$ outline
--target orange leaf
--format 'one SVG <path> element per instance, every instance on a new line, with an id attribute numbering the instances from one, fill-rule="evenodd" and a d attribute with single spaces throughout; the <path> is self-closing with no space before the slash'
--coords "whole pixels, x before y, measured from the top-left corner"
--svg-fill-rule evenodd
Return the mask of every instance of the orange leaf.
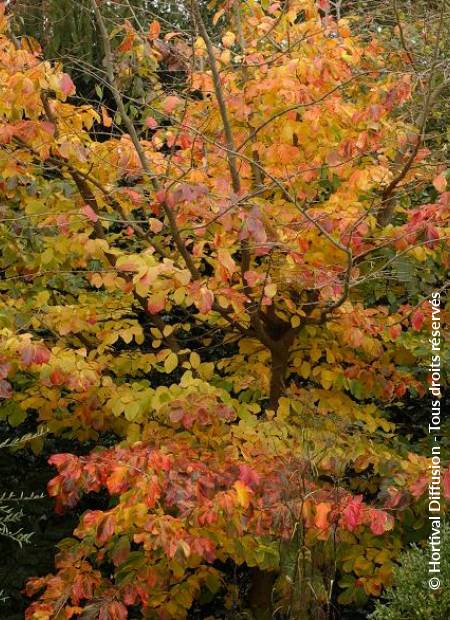
<path id="1" fill-rule="evenodd" d="M 158 38 L 159 38 L 160 33 L 161 29 L 160 23 L 158 21 L 154 21 L 150 23 L 149 28 L 149 34 L 148 36 L 149 40 L 154 40 Z"/>
<path id="2" fill-rule="evenodd" d="M 102 120 L 103 125 L 108 128 L 111 127 L 112 123 L 112 120 L 108 113 L 107 109 L 103 106 L 101 106 Z"/>
<path id="3" fill-rule="evenodd" d="M 436 190 L 440 193 L 444 192 L 446 190 L 447 186 L 446 171 L 444 171 L 434 178 L 433 183 L 434 186 Z"/>
<path id="4" fill-rule="evenodd" d="M 322 502 L 317 504 L 315 508 L 316 513 L 315 520 L 315 526 L 320 529 L 327 529 L 329 526 L 328 515 L 332 507 L 330 503 Z"/>

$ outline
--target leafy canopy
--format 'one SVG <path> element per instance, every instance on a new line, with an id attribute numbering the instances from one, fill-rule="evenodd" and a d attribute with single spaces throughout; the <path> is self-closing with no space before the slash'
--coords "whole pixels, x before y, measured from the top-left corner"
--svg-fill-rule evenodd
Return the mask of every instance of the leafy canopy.
<path id="1" fill-rule="evenodd" d="M 198 37 L 193 41 L 154 22 L 142 33 L 126 22 L 112 50 L 107 31 L 104 40 L 106 80 L 116 101 L 116 115 L 74 102 L 75 86 L 61 66 L 42 60 L 38 46 L 32 39 L 10 40 L 3 17 L 0 52 L 1 110 L 0 191 L 2 195 L 1 324 L 0 396 L 4 399 L 2 414 L 14 427 L 33 414 L 50 433 L 102 443 L 106 433 L 114 434 L 118 444 L 81 457 L 63 453 L 50 457 L 59 472 L 48 487 L 60 510 L 74 507 L 83 494 L 106 490 L 111 498 L 108 509 L 85 512 L 71 540 L 62 541 L 55 574 L 29 581 L 28 594 L 42 593 L 27 611 L 28 620 L 77 616 L 126 619 L 128 606 L 138 605 L 147 618 L 185 618 L 195 599 L 205 601 L 227 585 L 219 567 L 230 561 L 278 574 L 275 591 L 285 612 L 295 614 L 295 605 L 325 605 L 338 566 L 342 603 L 362 603 L 391 581 L 393 564 L 415 521 L 419 538 L 427 531 L 423 515 L 428 461 L 403 447 L 384 409 L 403 398 L 425 396 L 428 356 L 423 337 L 441 300 L 427 301 L 432 289 L 441 289 L 448 268 L 449 196 L 445 172 L 428 165 L 416 131 L 403 120 L 411 93 L 410 79 L 387 70 L 382 45 L 353 37 L 347 20 L 333 21 L 324 2 L 294 0 L 286 11 L 281 3 L 236 2 L 228 17 L 220 10 L 214 21 L 225 24 L 219 45 L 212 43 L 195 1 L 193 7 Z M 184 91 L 172 91 L 157 78 L 163 41 L 182 62 L 186 75 Z M 121 96 L 121 86 L 135 67 L 152 92 L 138 109 Z M 431 189 L 433 200 L 419 207 L 407 194 L 410 187 Z M 309 572 L 300 580 L 295 569 L 302 557 Z M 93 1 L 101 34 L 102 13 Z M 313 588 L 318 599 L 307 601 Z M 448 319 L 443 303 L 440 318 Z"/>

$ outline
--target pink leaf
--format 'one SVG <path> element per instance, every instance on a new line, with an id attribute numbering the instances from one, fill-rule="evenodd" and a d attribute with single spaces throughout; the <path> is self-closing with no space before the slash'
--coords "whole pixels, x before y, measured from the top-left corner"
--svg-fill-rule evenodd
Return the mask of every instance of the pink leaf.
<path id="1" fill-rule="evenodd" d="M 9 125 L 4 125 L 0 127 L 0 144 L 9 144 L 14 136 L 15 134 L 15 128 Z"/>
<path id="2" fill-rule="evenodd" d="M 155 218 L 150 218 L 148 221 L 149 227 L 152 232 L 156 234 L 160 232 L 163 228 L 163 223 L 159 220 Z"/>
<path id="3" fill-rule="evenodd" d="M 261 481 L 260 475 L 247 465 L 243 464 L 239 466 L 239 479 L 246 484 L 250 488 L 257 486 Z"/>
<path id="4" fill-rule="evenodd" d="M 157 122 L 153 117 L 150 116 L 146 118 L 145 123 L 146 126 L 151 129 L 154 129 L 158 127 L 158 123 Z"/>
<path id="5" fill-rule="evenodd" d="M 195 304 L 201 313 L 205 314 L 211 310 L 214 299 L 214 295 L 210 290 L 205 287 L 201 287 L 199 291 L 199 297 L 195 300 Z"/>
<path id="6" fill-rule="evenodd" d="M 167 114 L 171 114 L 176 107 L 180 104 L 182 103 L 182 101 L 179 97 L 172 95 L 166 98 L 164 102 L 164 107 L 163 105 L 164 110 Z"/>
<path id="7" fill-rule="evenodd" d="M 385 511 L 376 509 L 372 509 L 369 513 L 369 518 L 370 528 L 372 532 L 376 535 L 382 535 L 386 531 L 393 529 L 393 518 Z"/>
<path id="8" fill-rule="evenodd" d="M 349 531 L 353 531 L 361 523 L 363 506 L 362 505 L 362 495 L 358 495 L 351 499 L 352 500 L 348 503 L 343 512 L 343 519 L 344 523 Z"/>
<path id="9" fill-rule="evenodd" d="M 88 205 L 84 205 L 81 210 L 84 215 L 92 222 L 94 223 L 98 221 L 98 216 L 92 208 L 92 207 Z"/>
<path id="10" fill-rule="evenodd" d="M 11 364 L 8 362 L 2 362 L 4 363 L 0 363 L 0 379 L 5 379 L 8 375 L 9 372 L 11 368 Z"/>
<path id="11" fill-rule="evenodd" d="M 7 399 L 11 398 L 12 394 L 12 387 L 10 383 L 4 379 L 0 379 L 0 399 Z"/>
<path id="12" fill-rule="evenodd" d="M 328 13 L 330 9 L 330 5 L 328 0 L 318 0 L 317 4 L 318 4 L 319 9 L 320 9 L 325 12 Z"/>
<path id="13" fill-rule="evenodd" d="M 244 277 L 246 281 L 250 287 L 254 287 L 257 283 L 263 279 L 263 276 L 257 272 L 253 271 L 247 271 L 244 273 Z"/>
<path id="14" fill-rule="evenodd" d="M 434 242 L 438 241 L 440 238 L 439 232 L 436 227 L 432 224 L 428 224 L 426 227 L 426 235 L 427 239 L 432 243 L 428 244 L 432 247 L 436 244 Z"/>
<path id="15" fill-rule="evenodd" d="M 60 231 L 63 236 L 67 236 L 69 231 L 68 228 L 69 221 L 67 215 L 65 214 L 61 214 L 56 217 L 56 222 Z"/>
<path id="16" fill-rule="evenodd" d="M 156 314 L 165 308 L 165 299 L 161 294 L 156 294 L 150 296 L 147 303 L 147 309 L 150 314 Z"/>
<path id="17" fill-rule="evenodd" d="M 143 195 L 140 193 L 130 188 L 123 188 L 119 191 L 123 194 L 124 194 L 129 197 L 129 198 L 134 204 L 138 205 L 142 204 L 143 200 Z"/>
<path id="18" fill-rule="evenodd" d="M 74 84 L 68 74 L 64 73 L 60 76 L 59 83 L 62 93 L 66 96 L 68 96 L 74 94 L 76 89 Z"/>

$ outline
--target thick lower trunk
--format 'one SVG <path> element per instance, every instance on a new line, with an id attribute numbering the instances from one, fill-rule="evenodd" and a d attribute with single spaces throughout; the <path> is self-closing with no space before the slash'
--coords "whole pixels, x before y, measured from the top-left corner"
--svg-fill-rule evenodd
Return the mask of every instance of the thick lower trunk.
<path id="1" fill-rule="evenodd" d="M 280 347 L 272 351 L 271 374 L 269 405 L 269 409 L 276 411 L 278 407 L 279 400 L 283 393 L 285 386 L 285 378 L 289 355 L 289 346 L 284 347 Z"/>
<path id="2" fill-rule="evenodd" d="M 251 570 L 251 587 L 249 593 L 249 603 L 255 620 L 272 620 L 273 616 L 272 592 L 276 576 L 275 573 L 268 572 L 259 570 L 257 567 Z"/>

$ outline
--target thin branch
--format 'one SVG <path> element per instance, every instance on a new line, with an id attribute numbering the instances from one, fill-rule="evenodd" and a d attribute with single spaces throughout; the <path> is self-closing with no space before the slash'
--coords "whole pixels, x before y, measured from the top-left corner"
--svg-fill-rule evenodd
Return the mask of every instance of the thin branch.
<path id="1" fill-rule="evenodd" d="M 425 98 L 423 110 L 418 120 L 418 129 L 414 147 L 410 155 L 399 173 L 389 184 L 382 193 L 381 200 L 382 209 L 378 212 L 377 221 L 380 226 L 384 226 L 389 223 L 392 216 L 394 206 L 393 193 L 396 188 L 406 176 L 414 162 L 424 138 L 427 122 L 434 103 L 447 82 L 445 81 L 433 89 L 432 85 L 438 63 L 439 52 L 445 13 L 446 0 L 442 0 L 438 26 L 432 61 L 427 84 L 427 90 Z"/>
<path id="2" fill-rule="evenodd" d="M 191 0 L 192 13 L 197 24 L 201 35 L 205 43 L 212 74 L 215 93 L 224 129 L 227 146 L 227 158 L 231 176 L 233 189 L 236 194 L 239 194 L 241 184 L 237 166 L 237 162 L 235 152 L 236 150 L 231 125 L 229 119 L 219 72 L 216 61 L 213 46 L 200 12 L 197 0 Z"/>

